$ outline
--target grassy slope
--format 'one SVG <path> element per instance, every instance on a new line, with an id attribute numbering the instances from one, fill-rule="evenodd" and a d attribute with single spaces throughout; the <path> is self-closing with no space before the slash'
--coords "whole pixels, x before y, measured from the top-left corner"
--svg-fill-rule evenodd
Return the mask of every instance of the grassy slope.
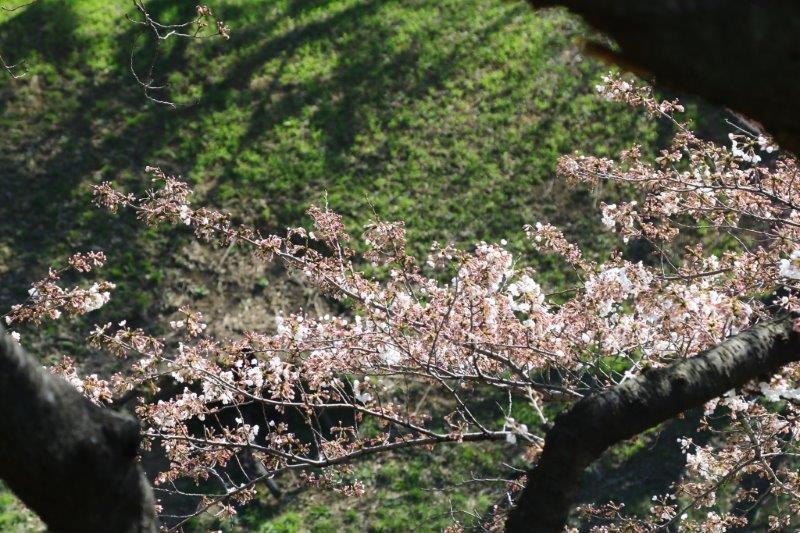
<path id="1" fill-rule="evenodd" d="M 159 164 L 196 182 L 208 200 L 271 227 L 300 223 L 309 202 L 321 202 L 326 190 L 331 207 L 344 213 L 354 230 L 368 218 L 371 204 L 383 217 L 404 219 L 419 250 L 434 239 L 466 242 L 483 239 L 518 241 L 522 224 L 540 217 L 557 218 L 562 197 L 545 195 L 557 155 L 576 149 L 606 154 L 636 138 L 647 141 L 649 128 L 633 114 L 599 102 L 590 92 L 599 67 L 577 55 L 571 41 L 579 32 L 574 21 L 559 14 L 532 14 L 523 3 L 435 1 L 378 2 L 348 1 L 217 2 L 216 10 L 235 30 L 231 41 L 179 42 L 163 51 L 159 71 L 170 78 L 174 100 L 199 103 L 173 112 L 145 101 L 126 70 L 134 29 L 121 18 L 127 1 L 42 1 L 0 20 L 0 45 L 8 58 L 27 60 L 29 75 L 16 83 L 2 79 L 0 170 L 12 217 L 4 217 L 0 247 L 8 273 L 29 272 L 76 247 L 95 246 L 117 249 L 119 276 L 139 288 L 158 281 L 160 268 L 141 248 L 157 240 L 88 207 L 87 185 L 105 179 L 121 181 L 140 191 L 147 185 L 140 171 L 145 164 Z M 153 13 L 162 20 L 182 20 L 193 10 L 168 1 L 151 3 Z M 7 303 L 12 284 L 4 283 L 2 303 Z M 145 305 L 152 296 L 138 295 Z"/>
<path id="2" fill-rule="evenodd" d="M 532 13 L 523 2 L 437 0 L 277 0 L 215 0 L 211 6 L 234 29 L 231 41 L 177 42 L 164 49 L 157 69 L 171 82 L 170 97 L 186 106 L 172 112 L 145 100 L 126 70 L 135 29 L 121 17 L 130 4 L 122 0 L 43 0 L 25 9 L 0 15 L 0 49 L 10 61 L 26 60 L 28 76 L 15 81 L 0 77 L 0 223 L 0 309 L 20 299 L 26 284 L 72 250 L 99 246 L 113 258 L 105 275 L 120 285 L 115 302 L 88 322 L 127 318 L 131 323 L 152 328 L 171 308 L 162 295 L 180 267 L 174 258 L 184 249 L 185 235 L 143 230 L 129 216 L 112 217 L 89 207 L 89 185 L 108 178 L 140 192 L 147 185 L 141 171 L 145 164 L 158 164 L 197 183 L 201 201 L 227 208 L 264 227 L 302 224 L 306 206 L 325 197 L 356 231 L 373 209 L 385 218 L 405 220 L 417 252 L 425 249 L 431 240 L 466 242 L 507 238 L 515 249 L 522 249 L 521 225 L 542 218 L 555 221 L 579 237 L 588 238 L 597 222 L 587 192 L 551 186 L 557 155 L 575 150 L 608 155 L 635 139 L 645 144 L 656 136 L 652 127 L 630 111 L 598 101 L 591 89 L 604 68 L 580 56 L 572 42 L 583 30 L 562 13 Z M 372 528 L 376 530 L 436 529 L 446 523 L 450 496 L 458 508 L 484 508 L 489 499 L 468 486 L 454 495 L 420 492 L 419 484 L 433 486 L 492 472 L 495 456 L 469 448 L 440 455 L 413 454 L 378 465 L 358 466 L 369 480 L 369 497 L 359 502 L 342 502 L 335 497 L 304 494 L 274 517 L 268 503 L 241 516 L 240 526 L 278 532 L 312 520 L 323 530 Z M 85 323 L 49 327 L 44 335 L 28 334 L 43 356 L 80 349 L 73 339 L 87 328 Z M 157 1 L 148 3 L 157 19 L 174 22 L 192 16 L 191 2 Z M 189 298 L 211 298 L 200 290 Z M 547 273 L 556 284 L 560 273 Z"/>

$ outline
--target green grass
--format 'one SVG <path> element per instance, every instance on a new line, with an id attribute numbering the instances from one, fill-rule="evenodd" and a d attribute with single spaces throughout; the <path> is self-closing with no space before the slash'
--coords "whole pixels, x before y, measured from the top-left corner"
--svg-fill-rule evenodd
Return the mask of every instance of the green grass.
<path id="1" fill-rule="evenodd" d="M 497 464 L 502 461 L 514 462 L 511 447 L 475 446 L 437 448 L 434 453 L 421 451 L 409 452 L 386 458 L 379 463 L 371 462 L 356 465 L 353 475 L 365 482 L 366 494 L 363 498 L 345 498 L 326 491 L 310 490 L 302 493 L 278 507 L 268 494 L 261 495 L 256 503 L 245 509 L 233 519 L 220 522 L 207 517 L 196 521 L 190 529 L 200 531 L 219 528 L 227 532 L 257 531 L 261 533 L 296 532 L 402 532 L 411 530 L 440 531 L 452 523 L 452 516 L 469 525 L 475 520 L 464 512 L 485 514 L 496 497 L 497 484 L 469 482 L 472 478 L 490 477 L 497 472 Z M 454 483 L 468 482 L 454 488 Z"/>
<path id="2" fill-rule="evenodd" d="M 45 531 L 45 527 L 37 516 L 27 509 L 0 483 L 0 531 L 9 532 L 17 532 L 21 533 Z"/>
<path id="3" fill-rule="evenodd" d="M 533 13 L 524 3 L 495 1 L 270 1 L 215 1 L 214 11 L 234 28 L 232 40 L 174 41 L 163 49 L 156 71 L 172 85 L 165 96 L 186 106 L 173 111 L 146 100 L 128 72 L 130 47 L 137 30 L 120 16 L 130 6 L 125 2 L 39 0 L 34 6 L 0 17 L 0 48 L 11 61 L 24 60 L 29 74 L 21 80 L 0 79 L 1 108 L 0 171 L 13 213 L 2 222 L 1 243 L 13 252 L 7 271 L 30 273 L 74 248 L 94 246 L 111 250 L 126 291 L 157 282 L 165 261 L 149 262 L 148 257 L 163 257 L 171 238 L 143 233 L 129 218 L 114 218 L 89 208 L 88 185 L 108 178 L 140 192 L 148 185 L 141 168 L 155 163 L 192 181 L 201 192 L 196 201 L 228 208 L 250 221 L 271 229 L 303 223 L 306 206 L 323 201 L 326 191 L 330 207 L 343 213 L 351 230 L 358 231 L 373 209 L 384 218 L 405 220 L 415 252 L 422 253 L 432 240 L 466 242 L 507 238 L 515 250 L 523 250 L 521 225 L 543 218 L 555 219 L 580 236 L 595 220 L 564 213 L 564 203 L 591 203 L 585 192 L 549 188 L 557 156 L 576 150 L 608 156 L 635 139 L 646 144 L 656 130 L 633 112 L 597 100 L 591 89 L 603 67 L 581 57 L 572 42 L 582 31 L 574 20 L 558 12 Z M 192 6 L 165 1 L 148 3 L 154 16 L 166 22 L 190 17 Z M 136 64 L 149 58 L 144 37 Z"/>
<path id="4" fill-rule="evenodd" d="M 77 249 L 102 248 L 112 259 L 102 275 L 119 285 L 111 305 L 86 319 L 24 334 L 43 360 L 64 353 L 85 353 L 78 340 L 92 322 L 124 319 L 153 331 L 173 309 L 166 295 L 181 290 L 208 303 L 218 292 L 171 286 L 187 236 L 185 231 L 144 230 L 130 214 L 110 215 L 90 207 L 90 185 L 109 179 L 139 193 L 149 185 L 142 168 L 151 163 L 188 178 L 199 191 L 194 201 L 232 210 L 242 219 L 269 230 L 305 223 L 304 209 L 327 198 L 331 208 L 342 213 L 349 228 L 357 233 L 373 210 L 386 219 L 405 219 L 413 251 L 421 255 L 433 240 L 461 243 L 506 239 L 555 286 L 564 280 L 560 265 L 531 255 L 522 238 L 522 224 L 550 220 L 600 253 L 605 237 L 597 235 L 592 193 L 553 182 L 557 156 L 575 151 L 608 156 L 635 140 L 647 146 L 658 137 L 655 127 L 633 111 L 597 99 L 592 88 L 606 68 L 581 56 L 574 42 L 584 28 L 562 12 L 532 12 L 525 2 L 437 0 L 214 0 L 210 7 L 233 28 L 231 40 L 173 41 L 163 48 L 155 72 L 171 85 L 164 95 L 181 105 L 174 111 L 146 100 L 127 69 L 136 28 L 122 17 L 131 5 L 127 0 L 41 0 L 14 13 L 0 12 L 0 50 L 10 62 L 24 61 L 26 76 L 18 81 L 0 76 L 0 196 L 0 310 L 23 298 L 28 283 L 45 273 L 47 267 Z M 273 509 L 267 498 L 226 527 L 260 531 L 377 531 L 436 530 L 447 524 L 450 506 L 484 512 L 491 501 L 489 493 L 468 486 L 447 494 L 425 490 L 468 478 L 471 469 L 498 474 L 498 451 L 467 447 L 429 454 L 421 452 L 358 467 L 371 491 L 357 503 L 327 494 L 306 493 L 285 508 Z M 148 1 L 152 15 L 165 23 L 191 18 L 193 2 Z M 143 36 L 134 63 L 143 68 L 151 46 Z M 267 294 L 274 281 L 260 273 L 255 284 Z M 106 358 L 82 358 L 85 367 L 109 365 Z M 534 419 L 530 413 L 514 412 L 520 420 Z"/>

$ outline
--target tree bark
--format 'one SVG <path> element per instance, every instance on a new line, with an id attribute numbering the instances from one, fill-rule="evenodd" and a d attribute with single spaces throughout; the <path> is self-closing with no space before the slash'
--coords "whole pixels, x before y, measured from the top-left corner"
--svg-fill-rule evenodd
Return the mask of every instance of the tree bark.
<path id="1" fill-rule="evenodd" d="M 137 453 L 140 440 L 139 425 L 134 417 L 94 405 L 65 381 L 47 372 L 0 328 L 0 420 L 4 426 L 0 433 L 0 476 L 17 496 L 55 532 L 120 532 L 125 533 L 156 532 L 158 527 L 152 491 L 138 462 Z"/>
<path id="2" fill-rule="evenodd" d="M 529 471 L 527 484 L 507 520 L 506 532 L 561 532 L 565 526 L 583 471 L 607 449 L 614 444 L 632 437 L 693 407 L 699 406 L 764 374 L 771 374 L 788 363 L 800 360 L 800 334 L 794 331 L 795 317 L 789 317 L 759 325 L 726 341 L 696 357 L 682 360 L 668 367 L 647 371 L 635 378 L 577 402 L 571 409 L 556 418 L 553 426 L 546 436 L 544 450 L 537 464 Z"/>
<path id="3" fill-rule="evenodd" d="M 585 18 L 590 24 L 612 37 L 621 47 L 616 61 L 625 69 L 652 73 L 658 83 L 701 96 L 715 103 L 726 106 L 759 122 L 786 149 L 800 154 L 800 7 L 800 2 L 792 0 L 529 0 L 534 7 L 564 6 Z"/>

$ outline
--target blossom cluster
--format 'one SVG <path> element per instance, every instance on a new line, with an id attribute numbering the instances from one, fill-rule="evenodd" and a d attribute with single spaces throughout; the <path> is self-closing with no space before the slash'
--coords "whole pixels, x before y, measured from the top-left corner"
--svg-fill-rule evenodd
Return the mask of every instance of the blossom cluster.
<path id="1" fill-rule="evenodd" d="M 68 258 L 67 263 L 70 266 L 59 269 L 50 268 L 45 278 L 32 284 L 28 292 L 29 297 L 24 303 L 14 305 L 3 317 L 5 324 L 9 326 L 26 323 L 41 324 L 44 320 L 60 318 L 63 312 L 73 315 L 81 315 L 99 309 L 110 300 L 110 291 L 116 287 L 113 283 L 105 281 L 97 282 L 86 288 L 76 286 L 65 288 L 58 284 L 62 277 L 69 269 L 79 273 L 86 273 L 103 266 L 106 260 L 104 252 L 89 252 L 87 253 L 77 253 Z"/>

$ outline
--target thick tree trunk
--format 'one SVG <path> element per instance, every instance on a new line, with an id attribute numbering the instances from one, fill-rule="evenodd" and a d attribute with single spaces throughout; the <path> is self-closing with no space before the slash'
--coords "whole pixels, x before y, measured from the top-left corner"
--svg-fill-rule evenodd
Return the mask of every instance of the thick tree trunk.
<path id="1" fill-rule="evenodd" d="M 724 105 L 757 121 L 785 148 L 800 154 L 800 15 L 800 1 L 787 0 L 529 0 L 535 7 L 564 6 L 581 15 L 592 25 L 611 36 L 620 46 L 619 62 L 625 68 L 652 73 L 658 83 L 701 96 L 713 102 Z"/>
<path id="2" fill-rule="evenodd" d="M 94 405 L 80 394 L 69 384 L 46 371 L 0 328 L 0 422 L 4 426 L 0 433 L 0 477 L 22 501 L 38 514 L 53 532 L 120 532 L 124 533 L 155 532 L 158 528 L 152 491 L 137 461 L 137 453 L 140 436 L 138 423 L 133 417 Z"/>
<path id="3" fill-rule="evenodd" d="M 788 317 L 757 326 L 728 340 L 696 357 L 679 361 L 671 366 L 646 372 L 636 378 L 579 401 L 568 411 L 558 416 L 551 430 L 547 433 L 543 452 L 538 462 L 528 474 L 527 484 L 505 525 L 508 532 L 561 532 L 565 526 L 576 490 L 585 469 L 613 444 L 632 437 L 693 407 L 698 406 L 762 375 L 773 373 L 782 366 L 800 359 L 800 335 L 793 329 L 796 318 Z"/>

